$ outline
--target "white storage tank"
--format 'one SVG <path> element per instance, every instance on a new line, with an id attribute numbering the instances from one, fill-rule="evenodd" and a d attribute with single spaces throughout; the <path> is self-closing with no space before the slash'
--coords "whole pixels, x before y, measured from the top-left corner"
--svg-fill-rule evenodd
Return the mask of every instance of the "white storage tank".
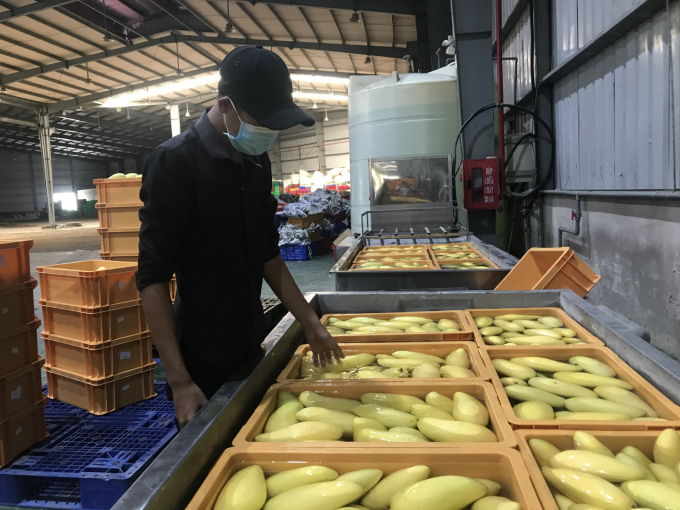
<path id="1" fill-rule="evenodd" d="M 371 173 L 373 172 L 373 186 L 376 187 L 375 159 L 384 158 L 408 158 L 422 156 L 451 156 L 455 137 L 460 128 L 456 66 L 453 64 L 427 74 L 412 73 L 399 75 L 395 72 L 390 77 L 372 76 L 350 76 L 348 110 L 351 177 L 352 230 L 357 234 L 361 229 L 361 213 L 371 209 Z M 441 182 L 451 173 L 440 157 L 432 171 L 436 176 L 431 184 L 442 189 L 431 189 L 412 205 L 446 205 L 441 203 L 442 191 L 447 197 L 446 202 L 451 201 L 449 184 Z M 375 203 L 373 209 L 386 208 L 384 201 L 379 205 Z M 369 170 L 369 163 L 373 159 L 374 168 Z M 401 189 L 409 188 L 408 184 L 402 184 Z M 438 195 L 440 204 L 433 204 Z M 409 194 L 407 189 L 402 195 Z"/>

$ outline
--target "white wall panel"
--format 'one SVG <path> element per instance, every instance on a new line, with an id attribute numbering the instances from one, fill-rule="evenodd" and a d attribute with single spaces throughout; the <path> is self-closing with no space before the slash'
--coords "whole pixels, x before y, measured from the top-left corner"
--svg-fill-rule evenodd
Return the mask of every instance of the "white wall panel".
<path id="1" fill-rule="evenodd" d="M 556 125 L 558 182 L 563 189 L 597 190 L 602 189 L 671 189 L 676 188 L 675 163 L 669 154 L 673 136 L 677 147 L 678 131 L 672 132 L 672 120 L 679 118 L 677 101 L 671 105 L 670 88 L 670 50 L 671 32 L 667 13 L 662 11 L 555 85 L 555 121 Z M 677 1 L 673 7 L 676 33 L 680 24 L 680 14 Z M 673 52 L 674 75 L 680 66 L 679 51 Z M 679 45 L 676 34 L 672 43 Z M 674 118 L 670 113 L 673 105 Z"/>
<path id="2" fill-rule="evenodd" d="M 553 45 L 553 65 L 556 67 L 560 65 L 575 53 L 578 47 L 578 36 L 577 32 L 578 20 L 578 0 L 553 0 L 552 5 Z"/>
<path id="3" fill-rule="evenodd" d="M 669 147 L 674 147 L 674 160 L 673 160 L 675 172 L 674 181 L 675 189 L 680 188 L 680 66 L 678 62 L 680 59 L 680 2 L 674 2 L 671 7 L 671 51 L 673 64 L 672 67 L 672 104 L 668 107 L 672 108 L 673 115 L 671 118 L 672 122 L 669 131 Z"/>
<path id="4" fill-rule="evenodd" d="M 503 55 L 504 58 L 517 58 L 517 61 L 503 61 L 503 74 L 504 102 L 513 103 L 515 98 L 519 100 L 532 90 L 531 75 L 531 55 L 530 51 L 531 45 L 530 11 L 528 6 L 524 11 L 504 42 Z M 515 65 L 517 68 L 517 83 L 515 92 Z"/>

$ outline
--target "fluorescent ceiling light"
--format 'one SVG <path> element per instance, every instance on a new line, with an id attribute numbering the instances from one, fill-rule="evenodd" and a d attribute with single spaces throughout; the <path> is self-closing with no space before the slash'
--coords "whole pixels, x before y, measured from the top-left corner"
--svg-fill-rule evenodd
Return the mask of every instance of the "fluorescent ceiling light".
<path id="1" fill-rule="evenodd" d="M 202 86 L 209 86 L 217 84 L 220 78 L 219 73 L 212 73 L 196 78 L 174 81 L 160 86 L 141 89 L 104 100 L 100 104 L 105 107 L 122 107 L 134 105 L 140 103 L 147 102 L 149 98 L 175 93 Z M 299 74 L 294 74 L 290 76 L 292 80 L 305 83 L 317 83 L 331 85 L 337 84 L 342 85 L 347 85 L 350 81 L 346 78 L 341 78 L 337 77 Z M 338 96 L 334 99 L 342 99 L 344 96 Z"/>
<path id="2" fill-rule="evenodd" d="M 343 95 L 327 94 L 314 93 L 298 92 L 293 92 L 293 99 L 308 99 L 316 101 L 347 101 L 348 97 Z"/>

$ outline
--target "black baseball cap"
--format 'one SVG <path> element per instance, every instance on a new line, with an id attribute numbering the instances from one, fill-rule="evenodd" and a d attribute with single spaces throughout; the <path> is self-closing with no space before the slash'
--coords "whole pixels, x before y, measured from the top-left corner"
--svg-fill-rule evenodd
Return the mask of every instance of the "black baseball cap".
<path id="1" fill-rule="evenodd" d="M 288 68 L 282 59 L 273 52 L 260 46 L 241 46 L 230 52 L 221 63 L 218 90 L 220 97 L 227 96 L 243 109 L 261 125 L 273 130 L 283 130 L 299 124 L 306 126 L 313 126 L 315 121 L 293 102 L 293 87 Z"/>

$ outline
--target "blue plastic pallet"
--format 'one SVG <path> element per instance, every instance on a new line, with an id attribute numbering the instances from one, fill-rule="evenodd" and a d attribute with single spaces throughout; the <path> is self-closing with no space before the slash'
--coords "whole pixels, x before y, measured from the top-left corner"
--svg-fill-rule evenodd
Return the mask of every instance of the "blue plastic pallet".
<path id="1" fill-rule="evenodd" d="M 83 410 L 55 400 L 50 400 L 46 407 L 46 423 L 51 435 L 23 456 L 0 471 L 0 504 L 37 508 L 87 510 L 110 509 L 141 473 L 145 467 L 170 441 L 176 433 L 173 403 L 167 401 L 165 383 L 156 383 L 155 387 L 158 397 L 129 406 L 104 416 L 94 416 Z"/>

